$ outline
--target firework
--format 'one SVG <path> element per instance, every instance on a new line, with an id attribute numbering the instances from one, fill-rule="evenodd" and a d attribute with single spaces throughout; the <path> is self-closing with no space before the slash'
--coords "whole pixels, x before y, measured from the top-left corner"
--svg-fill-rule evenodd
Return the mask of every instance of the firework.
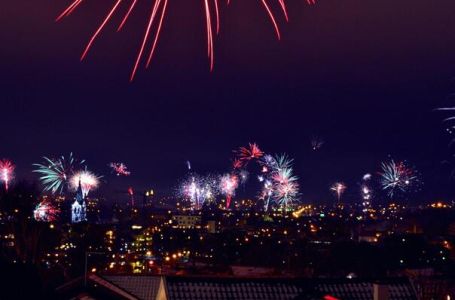
<path id="1" fill-rule="evenodd" d="M 67 157 L 62 156 L 58 159 L 51 159 L 47 157 L 43 157 L 45 163 L 39 164 L 33 164 L 37 168 L 33 172 L 40 174 L 40 180 L 44 187 L 44 191 L 49 191 L 53 193 L 63 193 L 65 188 L 68 184 L 68 181 L 77 169 L 82 169 L 85 162 L 84 160 L 79 160 L 74 157 L 72 153 Z"/>
<path id="2" fill-rule="evenodd" d="M 191 171 L 192 168 L 191 163 L 190 161 L 186 161 L 186 164 L 188 171 Z"/>
<path id="3" fill-rule="evenodd" d="M 369 173 L 366 174 L 362 177 L 363 181 L 368 181 L 372 179 L 372 175 Z"/>
<path id="4" fill-rule="evenodd" d="M 311 141 L 311 146 L 313 151 L 315 151 L 319 150 L 323 146 L 325 142 L 322 138 L 318 137 L 313 137 L 313 139 Z"/>
<path id="5" fill-rule="evenodd" d="M 131 74 L 130 79 L 132 82 L 137 72 L 140 64 L 145 60 L 145 68 L 149 67 L 155 52 L 160 36 L 166 15 L 169 0 L 152 0 L 149 16 L 145 28 L 141 44 L 139 48 Z M 214 65 L 214 44 L 215 36 L 220 32 L 220 0 L 199 0 L 203 7 L 205 18 L 205 28 L 207 40 L 207 54 L 211 71 Z M 101 23 L 90 38 L 81 56 L 81 61 L 84 60 L 95 42 L 107 25 L 119 11 L 123 3 L 128 1 L 126 0 L 116 0 L 108 9 L 106 14 Z M 257 0 L 261 3 L 273 26 L 278 40 L 281 39 L 280 27 L 277 18 L 277 14 L 272 8 L 271 4 L 276 3 L 287 22 L 288 20 L 288 14 L 285 0 Z M 116 31 L 121 31 L 129 19 L 133 11 L 138 10 L 137 7 L 138 0 L 129 0 L 129 6 L 123 13 L 124 15 Z M 56 19 L 57 22 L 71 15 L 84 2 L 88 0 L 74 0 Z M 315 4 L 315 0 L 307 0 L 307 4 Z"/>
<path id="6" fill-rule="evenodd" d="M 126 165 L 123 163 L 110 162 L 109 166 L 117 176 L 129 176 L 131 173 L 128 169 Z"/>
<path id="7" fill-rule="evenodd" d="M 247 180 L 248 182 L 249 176 L 249 172 L 245 170 L 241 170 L 239 173 L 240 182 L 242 185 L 246 184 Z"/>
<path id="8" fill-rule="evenodd" d="M 79 186 L 80 185 L 82 189 L 82 192 L 85 198 L 87 196 L 89 192 L 97 188 L 99 184 L 99 181 L 101 177 L 94 174 L 86 169 L 85 170 L 76 172 L 70 179 L 70 185 L 73 190 L 77 190 Z"/>
<path id="9" fill-rule="evenodd" d="M 60 210 L 53 205 L 50 201 L 45 200 L 41 202 L 35 207 L 33 214 L 35 220 L 41 222 L 52 222 L 56 220 L 60 211 Z"/>
<path id="10" fill-rule="evenodd" d="M 239 159 L 234 159 L 233 162 L 233 168 L 234 170 L 239 169 L 241 169 L 243 166 L 243 162 Z"/>
<path id="11" fill-rule="evenodd" d="M 380 182 L 383 190 L 387 192 L 388 195 L 391 199 L 398 192 L 404 193 L 408 192 L 417 187 L 420 182 L 418 173 L 415 169 L 409 166 L 404 162 L 399 162 L 397 163 L 393 160 L 382 163 L 381 167 L 382 171 L 378 174 L 382 177 Z"/>
<path id="12" fill-rule="evenodd" d="M 9 184 L 13 178 L 15 166 L 14 165 L 11 161 L 4 159 L 0 161 L 0 180 L 3 181 L 5 190 L 8 191 L 9 185 Z"/>
<path id="13" fill-rule="evenodd" d="M 227 174 L 223 176 L 222 176 L 220 180 L 220 190 L 222 194 L 226 196 L 226 208 L 229 208 L 231 203 L 232 198 L 235 194 L 235 192 L 238 186 L 238 177 L 235 175 L 231 174 Z"/>
<path id="14" fill-rule="evenodd" d="M 278 205 L 283 206 L 287 208 L 291 206 L 298 201 L 299 193 L 299 188 L 298 179 L 295 175 L 294 177 L 292 168 L 281 168 L 276 171 L 272 176 L 273 182 L 273 195 L 274 199 Z"/>
<path id="15" fill-rule="evenodd" d="M 337 182 L 331 186 L 331 190 L 337 197 L 338 201 L 340 201 L 342 196 L 347 188 L 347 187 L 344 183 L 340 182 Z"/>
<path id="16" fill-rule="evenodd" d="M 273 194 L 274 188 L 273 184 L 270 180 L 266 179 L 268 180 L 263 179 L 261 182 L 264 181 L 263 187 L 261 193 L 259 197 L 259 199 L 264 201 L 264 211 L 268 211 Z"/>
<path id="17" fill-rule="evenodd" d="M 279 155 L 275 156 L 274 161 L 275 162 L 271 165 L 277 172 L 281 170 L 290 169 L 293 163 L 293 159 L 289 158 L 286 154 L 281 154 L 283 155 Z"/>
<path id="18" fill-rule="evenodd" d="M 214 200 L 215 197 L 218 193 L 217 179 L 210 175 L 206 176 L 200 176 L 193 174 L 187 180 L 183 182 L 179 191 L 179 194 L 186 198 L 190 200 L 193 208 L 196 209 L 200 209 L 204 203 L 207 203 Z"/>
<path id="19" fill-rule="evenodd" d="M 446 129 L 446 130 L 449 134 L 453 134 L 453 133 L 455 129 L 455 116 L 451 115 L 451 116 L 446 117 L 443 119 L 443 123 L 447 126 Z M 448 112 L 452 113 L 455 112 L 455 107 L 444 107 L 446 108 L 441 108 L 437 109 L 437 111 Z"/>
<path id="20" fill-rule="evenodd" d="M 361 185 L 361 196 L 363 201 L 362 205 L 365 207 L 370 206 L 372 197 L 373 195 L 373 191 L 370 187 L 369 181 L 370 182 L 372 178 L 372 175 L 370 174 L 365 174 L 362 179 L 363 181 Z"/>
<path id="21" fill-rule="evenodd" d="M 268 173 L 277 168 L 277 165 L 276 160 L 273 156 L 269 154 L 265 154 L 259 161 L 259 163 L 262 167 L 261 172 L 265 174 L 266 173 Z"/>
<path id="22" fill-rule="evenodd" d="M 240 147 L 236 152 L 240 161 L 246 163 L 252 160 L 256 159 L 260 159 L 264 154 L 264 152 L 260 150 L 259 146 L 258 145 L 254 143 L 250 143 L 248 147 Z"/>

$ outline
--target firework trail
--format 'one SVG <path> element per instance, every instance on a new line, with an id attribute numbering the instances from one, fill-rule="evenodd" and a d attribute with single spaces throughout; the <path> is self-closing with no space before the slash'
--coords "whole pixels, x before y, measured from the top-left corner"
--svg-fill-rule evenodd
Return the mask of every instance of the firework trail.
<path id="1" fill-rule="evenodd" d="M 41 222 L 51 222 L 56 221 L 60 212 L 60 210 L 53 205 L 50 201 L 45 200 L 36 205 L 33 214 L 35 220 Z"/>
<path id="2" fill-rule="evenodd" d="M 134 207 L 135 206 L 134 191 L 133 187 L 128 187 L 128 188 L 127 192 L 130 197 L 130 203 L 131 207 Z"/>
<path id="3" fill-rule="evenodd" d="M 131 174 L 130 170 L 129 172 L 127 166 L 123 163 L 112 162 L 108 165 L 117 176 L 127 176 L 131 175 Z"/>
<path id="4" fill-rule="evenodd" d="M 133 80 L 142 61 L 145 60 L 145 67 L 148 68 L 152 60 L 161 34 L 165 18 L 167 14 L 167 8 L 170 0 L 153 0 L 151 6 L 147 23 L 139 50 L 131 73 L 130 80 Z M 220 32 L 220 0 L 200 0 L 204 10 L 207 41 L 207 54 L 211 71 L 214 67 L 214 42 L 215 36 Z M 123 3 L 129 3 L 129 4 L 116 31 L 121 31 L 129 19 L 133 11 L 137 10 L 138 0 L 116 0 L 107 11 L 106 15 L 98 27 L 90 38 L 81 56 L 81 61 L 85 59 L 93 45 L 107 25 L 119 11 Z M 271 6 L 271 3 L 276 3 L 287 22 L 288 14 L 285 0 L 256 0 L 260 2 L 271 21 L 276 33 L 278 39 L 282 39 L 277 19 L 277 14 Z M 89 2 L 86 0 L 74 0 L 56 19 L 57 22 L 69 16 L 85 2 Z M 315 0 L 307 0 L 307 4 L 315 4 Z"/>
<path id="5" fill-rule="evenodd" d="M 220 180 L 220 190 L 222 194 L 226 196 L 226 208 L 229 209 L 230 207 L 232 198 L 235 194 L 235 192 L 238 186 L 238 177 L 235 175 L 231 174 L 227 174 L 223 176 L 222 176 Z"/>
<path id="6" fill-rule="evenodd" d="M 188 171 L 191 171 L 192 168 L 191 163 L 190 161 L 186 161 L 186 164 Z"/>
<path id="7" fill-rule="evenodd" d="M 94 174 L 86 169 L 85 170 L 76 172 L 70 179 L 70 185 L 73 190 L 77 190 L 79 186 L 80 185 L 82 189 L 82 192 L 85 198 L 87 196 L 89 192 L 95 189 L 99 186 L 99 181 L 101 177 Z"/>
<path id="8" fill-rule="evenodd" d="M 363 201 L 362 204 L 364 207 L 368 207 L 371 205 L 371 201 L 373 196 L 373 191 L 371 187 L 370 186 L 370 182 L 372 178 L 372 175 L 368 173 L 369 174 L 365 174 L 362 178 L 362 182 L 360 187 L 360 191 L 361 197 Z"/>
<path id="9" fill-rule="evenodd" d="M 340 201 L 342 196 L 347 188 L 347 187 L 344 183 L 340 182 L 337 182 L 332 185 L 330 189 L 337 197 L 338 201 Z"/>
<path id="10" fill-rule="evenodd" d="M 69 184 L 69 180 L 76 170 L 84 168 L 85 160 L 79 160 L 74 157 L 71 152 L 68 157 L 61 156 L 59 159 L 51 159 L 47 157 L 43 157 L 45 163 L 39 164 L 32 164 L 37 168 L 33 172 L 40 174 L 40 180 L 44 187 L 44 191 L 49 191 L 53 193 L 63 193 L 65 188 Z"/>
<path id="11" fill-rule="evenodd" d="M 325 142 L 322 138 L 318 137 L 313 137 L 313 139 L 311 141 L 311 146 L 313 151 L 315 151 L 320 150 L 325 143 Z"/>
<path id="12" fill-rule="evenodd" d="M 264 211 L 268 211 L 270 204 L 270 202 L 273 196 L 274 188 L 273 183 L 268 179 L 264 179 L 262 176 L 260 179 L 260 182 L 264 182 L 263 186 L 259 199 L 264 201 Z"/>
<path id="13" fill-rule="evenodd" d="M 394 197 L 397 192 L 406 193 L 417 187 L 420 182 L 419 175 L 415 169 L 409 166 L 404 162 L 400 162 L 396 163 L 393 159 L 382 163 L 381 166 L 382 171 L 378 174 L 382 177 L 380 182 L 383 190 L 387 192 L 387 193 L 390 198 Z"/>
<path id="14" fill-rule="evenodd" d="M 5 191 L 8 191 L 9 187 L 9 184 L 13 178 L 15 166 L 12 162 L 6 159 L 2 159 L 4 160 L 0 160 L 0 180 L 3 181 L 4 185 Z"/>

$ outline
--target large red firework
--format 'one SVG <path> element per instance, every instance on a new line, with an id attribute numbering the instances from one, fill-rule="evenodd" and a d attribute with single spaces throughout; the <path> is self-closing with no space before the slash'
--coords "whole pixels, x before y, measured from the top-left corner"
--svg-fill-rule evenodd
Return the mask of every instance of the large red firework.
<path id="1" fill-rule="evenodd" d="M 150 65 L 152 59 L 159 39 L 167 9 L 169 0 L 153 0 L 151 10 L 145 30 L 144 36 L 135 61 L 130 78 L 131 82 L 133 80 L 140 64 L 143 59 L 148 45 L 148 53 L 145 64 L 146 68 Z M 213 70 L 214 64 L 214 36 L 219 33 L 220 27 L 220 4 L 221 0 L 200 0 L 203 5 L 203 9 L 205 13 L 207 40 L 207 52 L 210 66 L 210 70 Z M 101 23 L 90 39 L 81 56 L 81 61 L 84 60 L 93 44 L 97 38 L 115 14 L 123 2 L 129 1 L 129 5 L 117 29 L 118 32 L 123 28 L 137 4 L 138 0 L 115 0 L 114 4 L 109 9 L 106 15 Z M 276 2 L 281 9 L 285 19 L 288 20 L 288 14 L 285 0 L 256 0 L 261 2 L 273 25 L 278 39 L 282 38 L 276 15 L 269 2 Z M 83 2 L 87 2 L 87 0 L 74 0 L 56 19 L 57 22 L 72 14 Z M 315 0 L 306 0 L 308 4 L 315 4 Z M 228 5 L 231 0 L 226 0 Z"/>

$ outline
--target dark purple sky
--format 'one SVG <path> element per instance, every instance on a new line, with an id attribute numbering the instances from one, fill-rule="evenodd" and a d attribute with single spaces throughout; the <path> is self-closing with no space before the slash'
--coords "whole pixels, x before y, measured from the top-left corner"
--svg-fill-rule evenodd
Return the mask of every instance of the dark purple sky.
<path id="1" fill-rule="evenodd" d="M 205 49 L 204 19 L 201 2 L 196 0 L 170 0 L 169 12 L 152 67 L 148 70 L 141 69 L 133 84 L 127 81 L 143 33 L 150 1 L 143 1 L 122 33 L 115 33 L 115 28 L 122 16 L 118 15 L 95 44 L 85 62 L 79 63 L 79 57 L 88 39 L 114 0 L 90 0 L 69 18 L 58 24 L 52 21 L 70 0 L 14 0 L 0 4 L 0 119 L 2 123 L 0 157 L 10 157 L 18 166 L 18 177 L 30 177 L 31 164 L 40 160 L 41 155 L 55 156 L 72 152 L 88 160 L 90 168 L 105 175 L 110 190 L 125 190 L 126 186 L 133 185 L 139 189 L 151 186 L 163 191 L 173 188 L 177 179 L 185 174 L 185 161 L 190 159 L 196 172 L 223 172 L 229 169 L 232 149 L 252 141 L 258 142 L 266 152 L 287 153 L 295 158 L 297 176 L 301 178 L 303 200 L 316 201 L 329 199 L 328 187 L 336 180 L 343 180 L 351 187 L 351 198 L 358 194 L 356 183 L 365 172 L 377 172 L 380 162 L 390 154 L 399 159 L 407 159 L 420 169 L 426 182 L 423 192 L 416 198 L 425 200 L 454 194 L 441 161 L 448 157 L 447 140 L 440 123 L 441 116 L 431 110 L 447 103 L 446 97 L 455 90 L 452 78 L 455 72 L 455 2 L 451 0 L 432 2 L 420 0 L 383 1 L 373 0 L 321 0 L 317 6 L 307 6 L 304 0 L 289 0 L 290 23 L 282 26 L 282 42 L 276 42 L 272 26 L 259 2 L 254 0 L 235 0 L 228 9 L 222 8 L 222 32 L 216 42 L 216 65 L 213 73 L 209 73 Z M 134 176 L 124 180 L 112 179 L 106 164 L 111 161 L 123 161 L 130 166 Z M 322 135 L 327 142 L 320 152 L 312 153 L 309 141 L 312 135 Z"/>

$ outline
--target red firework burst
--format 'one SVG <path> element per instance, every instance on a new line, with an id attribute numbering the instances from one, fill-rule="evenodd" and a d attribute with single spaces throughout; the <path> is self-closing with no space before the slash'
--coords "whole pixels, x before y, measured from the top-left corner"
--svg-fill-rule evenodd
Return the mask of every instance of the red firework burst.
<path id="1" fill-rule="evenodd" d="M 130 78 L 131 82 L 134 79 L 140 64 L 143 59 L 148 45 L 148 54 L 146 59 L 145 68 L 149 67 L 153 57 L 162 29 L 164 18 L 165 18 L 169 0 L 154 0 L 153 2 L 142 42 L 138 52 Z M 218 34 L 220 29 L 220 0 L 199 0 L 202 1 L 206 22 L 207 46 L 207 52 L 210 66 L 210 70 L 213 70 L 214 64 L 214 36 Z M 118 10 L 122 3 L 129 0 L 116 0 L 112 7 L 110 7 L 106 15 L 101 23 L 89 40 L 81 56 L 81 61 L 85 59 L 94 42 Z M 280 29 L 277 20 L 276 14 L 269 3 L 275 1 L 281 9 L 285 19 L 288 20 L 288 14 L 285 0 L 257 0 L 261 2 L 273 25 L 278 39 L 281 39 Z M 81 4 L 88 0 L 74 0 L 56 19 L 57 22 L 72 14 Z M 137 4 L 138 0 L 130 0 L 129 5 L 117 29 L 118 32 L 123 28 Z M 315 4 L 316 0 L 306 0 L 308 4 Z M 228 5 L 231 0 L 227 0 Z"/>
<path id="2" fill-rule="evenodd" d="M 264 154 L 264 153 L 259 147 L 256 143 L 250 143 L 248 147 L 241 147 L 237 152 L 239 158 L 238 159 L 243 162 L 247 162 L 252 160 L 261 158 Z"/>

